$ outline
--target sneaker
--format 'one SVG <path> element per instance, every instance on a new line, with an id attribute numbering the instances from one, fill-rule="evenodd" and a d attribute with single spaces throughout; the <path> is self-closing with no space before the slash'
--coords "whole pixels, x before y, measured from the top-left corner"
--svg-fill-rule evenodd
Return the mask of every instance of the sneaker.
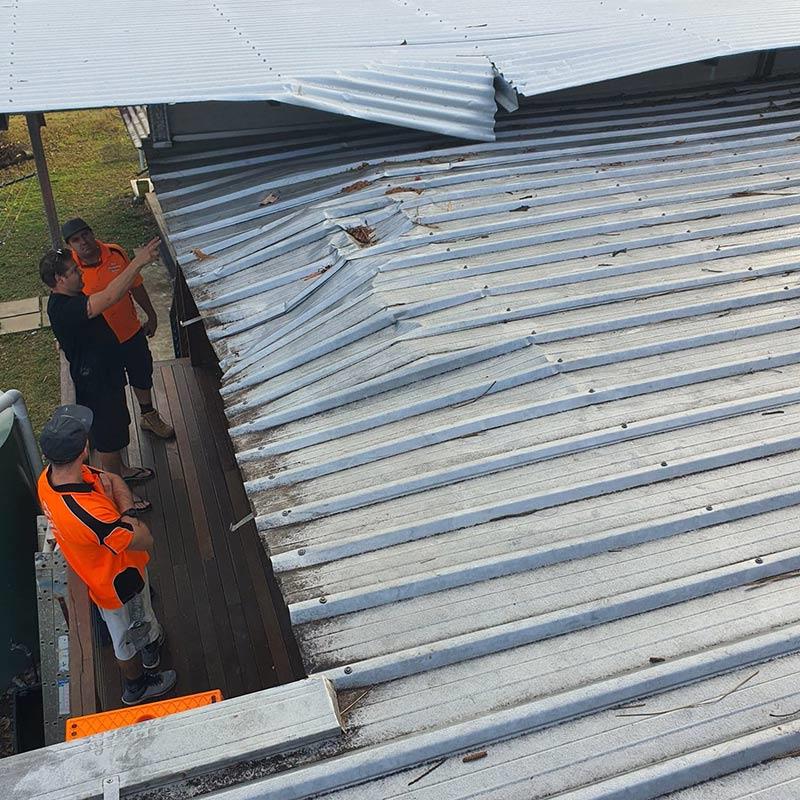
<path id="1" fill-rule="evenodd" d="M 141 421 L 140 425 L 141 429 L 150 431 L 160 438 L 166 439 L 170 439 L 174 437 L 174 429 L 161 418 L 156 408 L 153 410 L 141 415 Z"/>
<path id="2" fill-rule="evenodd" d="M 160 654 L 161 648 L 164 642 L 164 633 L 162 629 L 158 639 L 142 648 L 141 653 L 142 667 L 147 670 L 152 670 L 157 668 L 160 663 Z"/>
<path id="3" fill-rule="evenodd" d="M 123 704 L 130 706 L 149 701 L 162 696 L 170 691 L 176 685 L 177 677 L 175 670 L 166 670 L 161 672 L 153 673 L 145 672 L 139 686 L 135 688 L 125 687 L 122 697 Z"/>

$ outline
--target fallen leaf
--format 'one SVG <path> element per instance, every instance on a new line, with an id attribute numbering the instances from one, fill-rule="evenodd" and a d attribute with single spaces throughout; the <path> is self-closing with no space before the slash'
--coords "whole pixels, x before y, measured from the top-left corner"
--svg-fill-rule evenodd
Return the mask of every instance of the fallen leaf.
<path id="1" fill-rule="evenodd" d="M 275 192 L 271 192 L 262 199 L 259 205 L 264 206 L 270 205 L 274 203 L 279 199 L 277 194 Z"/>
<path id="2" fill-rule="evenodd" d="M 191 251 L 199 261 L 207 260 L 211 258 L 210 256 L 200 249 L 196 248 Z"/>
<path id="3" fill-rule="evenodd" d="M 483 759 L 483 758 L 487 757 L 487 752 L 484 750 L 465 755 L 462 759 L 462 763 L 467 763 Z"/>
<path id="4" fill-rule="evenodd" d="M 357 191 L 370 185 L 370 182 L 366 180 L 360 180 L 341 189 L 341 193 L 351 193 Z"/>
<path id="5" fill-rule="evenodd" d="M 358 242 L 363 245 L 367 245 L 373 243 L 374 229 L 365 225 L 360 225 L 345 229 L 348 234 Z"/>
<path id="6" fill-rule="evenodd" d="M 418 188 L 413 187 L 399 186 L 387 190 L 384 194 L 388 195 L 405 192 L 413 192 L 417 194 L 422 194 L 423 190 Z"/>
<path id="7" fill-rule="evenodd" d="M 330 269 L 330 267 L 324 267 L 304 277 L 303 280 L 307 281 L 312 280 L 322 275 Z"/>

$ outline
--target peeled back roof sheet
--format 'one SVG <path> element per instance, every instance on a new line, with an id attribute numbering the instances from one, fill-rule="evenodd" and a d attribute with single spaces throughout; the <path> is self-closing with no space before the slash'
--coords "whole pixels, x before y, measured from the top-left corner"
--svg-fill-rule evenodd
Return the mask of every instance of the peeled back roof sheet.
<path id="1" fill-rule="evenodd" d="M 796 45 L 800 40 L 800 5 L 786 0 L 693 3 L 685 0 L 617 4 L 599 0 L 505 4 L 501 14 L 484 1 L 422 0 L 419 5 L 395 0 L 377 0 L 368 7 L 356 2 L 314 3 L 304 0 L 222 0 L 206 5 L 148 0 L 133 4 L 83 0 L 66 3 L 49 0 L 1 0 L 0 5 L 0 76 L 0 113 L 210 100 L 274 100 L 370 120 L 476 140 L 494 139 L 495 78 L 526 96 L 716 56 Z"/>

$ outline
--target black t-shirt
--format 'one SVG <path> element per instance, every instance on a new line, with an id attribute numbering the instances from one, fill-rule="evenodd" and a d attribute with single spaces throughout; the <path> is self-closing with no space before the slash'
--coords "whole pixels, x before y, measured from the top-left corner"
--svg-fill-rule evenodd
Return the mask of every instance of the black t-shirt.
<path id="1" fill-rule="evenodd" d="M 102 315 L 89 319 L 87 306 L 88 298 L 84 294 L 70 295 L 51 293 L 48 303 L 48 313 L 53 331 L 70 365 L 70 373 L 76 386 L 86 392 L 99 389 L 105 386 L 118 386 L 126 384 L 118 340 Z"/>

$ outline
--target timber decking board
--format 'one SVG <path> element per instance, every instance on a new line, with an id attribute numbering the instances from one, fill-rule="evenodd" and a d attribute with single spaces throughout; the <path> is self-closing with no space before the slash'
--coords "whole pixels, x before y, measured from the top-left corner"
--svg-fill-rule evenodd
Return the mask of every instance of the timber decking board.
<path id="1" fill-rule="evenodd" d="M 276 681 L 281 684 L 305 675 L 299 650 L 293 636 L 288 615 L 268 558 L 254 522 L 250 521 L 237 530 L 237 540 L 242 545 L 242 557 L 247 565 L 254 586 L 257 590 L 255 594 L 268 645 L 271 655 L 269 665 Z M 241 520 L 250 514 L 252 510 L 246 494 L 230 439 L 224 426 L 211 426 L 236 520 Z M 224 421 L 224 413 L 218 378 L 210 369 L 196 371 L 200 393 L 206 400 L 210 414 Z M 267 575 L 266 583 L 262 578 Z"/>
<path id="2" fill-rule="evenodd" d="M 283 641 L 279 620 L 285 609 L 275 610 L 268 560 L 252 523 L 232 533 L 229 526 L 246 515 L 250 510 L 230 443 L 215 376 L 207 369 L 192 367 L 186 359 L 155 363 L 153 391 L 156 405 L 176 429 L 176 439 L 166 442 L 138 429 L 139 410 L 131 389 L 127 390 L 132 421 L 128 463 L 154 467 L 157 478 L 132 489 L 153 503 L 153 511 L 144 517 L 155 539 L 153 558 L 149 567 L 154 609 L 168 636 L 162 655 L 162 668 L 174 668 L 178 673 L 177 696 L 219 688 L 225 697 L 238 696 L 302 677 L 294 642 Z M 95 641 L 101 711 L 121 707 L 120 675 L 110 646 Z"/>

